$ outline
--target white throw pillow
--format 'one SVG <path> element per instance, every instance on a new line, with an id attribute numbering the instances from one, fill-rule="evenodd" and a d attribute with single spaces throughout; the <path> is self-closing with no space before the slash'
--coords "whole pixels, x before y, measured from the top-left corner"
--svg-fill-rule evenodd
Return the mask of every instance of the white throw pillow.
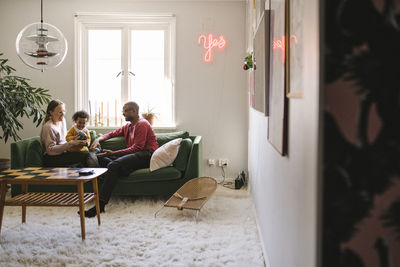
<path id="1" fill-rule="evenodd" d="M 177 138 L 166 143 L 157 149 L 152 155 L 150 162 L 150 171 L 152 171 L 165 167 L 170 166 L 174 161 L 177 156 L 179 148 L 179 145 L 182 140 L 182 138 Z"/>

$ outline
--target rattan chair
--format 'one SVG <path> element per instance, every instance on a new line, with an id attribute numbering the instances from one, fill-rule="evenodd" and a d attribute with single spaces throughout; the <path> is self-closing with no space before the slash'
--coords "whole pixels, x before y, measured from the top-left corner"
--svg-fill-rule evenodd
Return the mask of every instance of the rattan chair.
<path id="1" fill-rule="evenodd" d="M 215 191 L 217 187 L 217 183 L 215 179 L 210 177 L 200 177 L 191 179 L 187 182 L 177 190 L 161 208 L 155 213 L 155 218 L 158 212 L 162 210 L 165 207 L 173 207 L 179 210 L 187 209 L 196 210 L 196 222 L 198 217 L 199 211 L 212 195 Z"/>

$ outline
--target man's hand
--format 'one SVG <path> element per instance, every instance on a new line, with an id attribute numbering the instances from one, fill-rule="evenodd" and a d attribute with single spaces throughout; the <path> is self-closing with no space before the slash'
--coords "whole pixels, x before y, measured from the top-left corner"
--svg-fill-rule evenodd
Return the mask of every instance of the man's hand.
<path id="1" fill-rule="evenodd" d="M 100 142 L 101 141 L 100 138 L 96 138 L 98 139 L 95 139 L 90 147 L 91 150 L 95 150 L 93 149 L 97 148 L 101 149 Z"/>
<path id="2" fill-rule="evenodd" d="M 110 156 L 115 154 L 115 152 L 111 150 L 103 149 L 102 151 L 104 152 L 96 154 L 98 158 L 99 157 Z"/>

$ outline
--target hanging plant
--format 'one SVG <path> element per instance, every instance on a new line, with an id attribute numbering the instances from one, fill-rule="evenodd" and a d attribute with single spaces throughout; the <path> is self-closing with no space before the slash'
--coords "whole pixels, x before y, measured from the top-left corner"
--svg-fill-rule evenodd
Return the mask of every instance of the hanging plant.
<path id="1" fill-rule="evenodd" d="M 243 69 L 246 70 L 247 70 L 254 67 L 255 69 L 255 64 L 253 64 L 253 54 L 251 53 L 247 53 L 249 54 L 245 57 L 244 62 Z"/>
<path id="2" fill-rule="evenodd" d="M 44 118 L 45 112 L 41 107 L 48 104 L 50 101 L 50 96 L 47 89 L 31 87 L 28 83 L 28 79 L 19 76 L 11 75 L 16 70 L 7 64 L 8 59 L 1 58 L 4 54 L 0 53 L 0 126 L 3 132 L 0 138 L 7 142 L 8 138 L 11 137 L 15 140 L 19 140 L 21 138 L 17 134 L 19 130 L 23 129 L 23 125 L 19 119 L 23 117 L 32 118 L 34 123 L 36 123 L 36 127 L 38 127 Z"/>

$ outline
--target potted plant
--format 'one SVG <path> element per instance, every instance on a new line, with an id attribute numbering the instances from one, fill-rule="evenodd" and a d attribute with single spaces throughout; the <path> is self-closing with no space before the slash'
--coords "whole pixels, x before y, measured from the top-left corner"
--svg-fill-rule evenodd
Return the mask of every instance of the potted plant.
<path id="1" fill-rule="evenodd" d="M 154 111 L 154 108 L 150 108 L 149 105 L 146 110 L 146 111 L 141 114 L 143 118 L 147 120 L 152 126 L 154 122 L 154 120 L 157 116 L 156 117 L 156 113 L 152 112 Z"/>
<path id="2" fill-rule="evenodd" d="M 250 69 L 254 67 L 254 69 L 256 69 L 255 64 L 255 62 L 253 62 L 253 52 L 249 53 L 248 53 L 244 60 L 244 62 L 243 69 L 246 70 Z"/>
<path id="3" fill-rule="evenodd" d="M 15 69 L 7 64 L 8 60 L 3 58 L 2 59 L 3 53 L 0 53 L 0 126 L 3 132 L 0 137 L 6 143 L 11 136 L 14 141 L 21 139 L 18 134 L 19 130 L 23 129 L 23 125 L 20 121 L 20 118 L 24 117 L 31 118 L 38 128 L 45 115 L 45 111 L 42 107 L 50 102 L 50 96 L 47 89 L 31 87 L 28 83 L 28 79 L 14 75 Z M 0 159 L 0 168 L 8 168 L 9 164 L 9 159 Z"/>

